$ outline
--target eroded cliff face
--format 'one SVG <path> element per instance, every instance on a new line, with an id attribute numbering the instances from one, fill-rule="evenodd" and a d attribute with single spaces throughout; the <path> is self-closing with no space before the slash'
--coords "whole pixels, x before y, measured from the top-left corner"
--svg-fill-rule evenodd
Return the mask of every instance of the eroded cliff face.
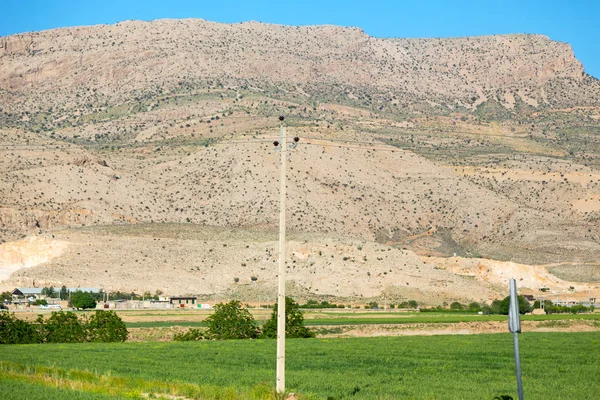
<path id="1" fill-rule="evenodd" d="M 24 34 L 20 35 L 16 35 L 7 37 L 0 38 L 0 57 L 5 56 L 9 57 L 12 56 L 31 55 L 31 51 L 34 43 L 33 34 Z"/>
<path id="2" fill-rule="evenodd" d="M 45 237 L 28 237 L 21 240 L 0 244 L 0 282 L 6 279 L 15 271 L 25 268 L 30 268 L 47 262 L 62 255 L 68 249 L 68 242 L 64 240 L 57 240 Z"/>
<path id="3" fill-rule="evenodd" d="M 34 209 L 21 209 L 14 207 L 0 206 L 0 225 L 5 229 L 26 234 L 33 234 L 41 230 L 54 230 L 74 226 L 80 226 L 112 223 L 120 217 L 98 210 L 94 210 L 94 204 L 79 204 L 80 208 L 76 208 L 57 211 L 52 210 Z M 136 222 L 128 220 L 127 222 Z"/>

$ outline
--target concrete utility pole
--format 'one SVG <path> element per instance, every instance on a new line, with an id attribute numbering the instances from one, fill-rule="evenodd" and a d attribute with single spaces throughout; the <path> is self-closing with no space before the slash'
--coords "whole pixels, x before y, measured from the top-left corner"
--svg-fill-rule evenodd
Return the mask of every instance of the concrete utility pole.
<path id="1" fill-rule="evenodd" d="M 278 286 L 278 304 L 277 327 L 277 357 L 276 380 L 276 389 L 277 393 L 285 393 L 285 308 L 286 304 L 285 299 L 285 262 L 286 254 L 285 250 L 286 230 L 286 220 L 285 216 L 286 210 L 286 170 L 287 152 L 286 135 L 284 123 L 284 117 L 280 115 L 280 148 L 281 152 L 280 189 L 280 221 L 279 244 L 279 263 Z"/>

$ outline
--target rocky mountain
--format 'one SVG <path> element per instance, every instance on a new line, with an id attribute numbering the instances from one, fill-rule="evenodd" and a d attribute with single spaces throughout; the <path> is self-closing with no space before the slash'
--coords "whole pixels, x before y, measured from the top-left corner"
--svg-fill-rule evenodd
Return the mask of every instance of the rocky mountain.
<path id="1" fill-rule="evenodd" d="M 221 24 L 200 20 L 162 20 L 151 22 L 128 21 L 114 25 L 59 29 L 0 38 L 0 241 L 0 276 L 10 275 L 1 285 L 26 284 L 100 286 L 123 290 L 165 290 L 175 293 L 243 293 L 270 292 L 276 273 L 271 263 L 278 220 L 278 153 L 271 143 L 278 137 L 279 115 L 286 115 L 287 134 L 301 140 L 289 153 L 287 227 L 298 239 L 288 269 L 298 268 L 291 282 L 303 296 L 375 297 L 383 293 L 437 303 L 450 299 L 488 300 L 503 293 L 500 277 L 492 281 L 474 270 L 473 260 L 484 258 L 517 263 L 530 291 L 554 282 L 555 290 L 597 290 L 600 274 L 600 81 L 586 74 L 569 46 L 540 35 L 510 35 L 448 39 L 382 39 L 370 37 L 358 29 L 331 26 L 293 27 L 255 23 Z M 327 261 L 321 243 L 339 246 Z M 232 278 L 261 275 L 258 284 Z M 169 246 L 151 246 L 166 233 Z M 480 271 L 489 270 L 489 261 L 480 261 Z M 223 230 L 217 243 L 210 232 Z M 442 261 L 447 256 L 464 268 Z M 193 230 L 189 237 L 172 232 Z M 346 276 L 341 282 L 332 282 L 332 276 Z"/>

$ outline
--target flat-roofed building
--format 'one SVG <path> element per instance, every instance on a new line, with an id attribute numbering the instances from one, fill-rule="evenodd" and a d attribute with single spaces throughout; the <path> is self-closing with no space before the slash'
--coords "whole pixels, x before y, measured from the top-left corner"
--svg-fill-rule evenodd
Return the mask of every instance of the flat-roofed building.
<path id="1" fill-rule="evenodd" d="M 175 305 L 175 307 L 179 307 L 181 308 L 188 307 L 192 307 L 196 304 L 196 300 L 197 298 L 193 296 L 183 296 L 179 297 L 172 297 L 168 300 L 171 305 Z"/>

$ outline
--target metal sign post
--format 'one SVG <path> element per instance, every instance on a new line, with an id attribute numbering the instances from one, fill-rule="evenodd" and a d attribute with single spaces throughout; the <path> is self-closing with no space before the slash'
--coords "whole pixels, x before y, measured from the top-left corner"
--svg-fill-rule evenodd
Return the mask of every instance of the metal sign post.
<path id="1" fill-rule="evenodd" d="M 520 357 L 518 339 L 518 335 L 521 331 L 521 330 L 518 299 L 515 279 L 510 279 L 510 296 L 509 319 L 509 330 L 513 335 L 514 349 L 516 370 L 516 374 L 519 400 L 523 400 L 523 391 L 521 371 Z"/>

